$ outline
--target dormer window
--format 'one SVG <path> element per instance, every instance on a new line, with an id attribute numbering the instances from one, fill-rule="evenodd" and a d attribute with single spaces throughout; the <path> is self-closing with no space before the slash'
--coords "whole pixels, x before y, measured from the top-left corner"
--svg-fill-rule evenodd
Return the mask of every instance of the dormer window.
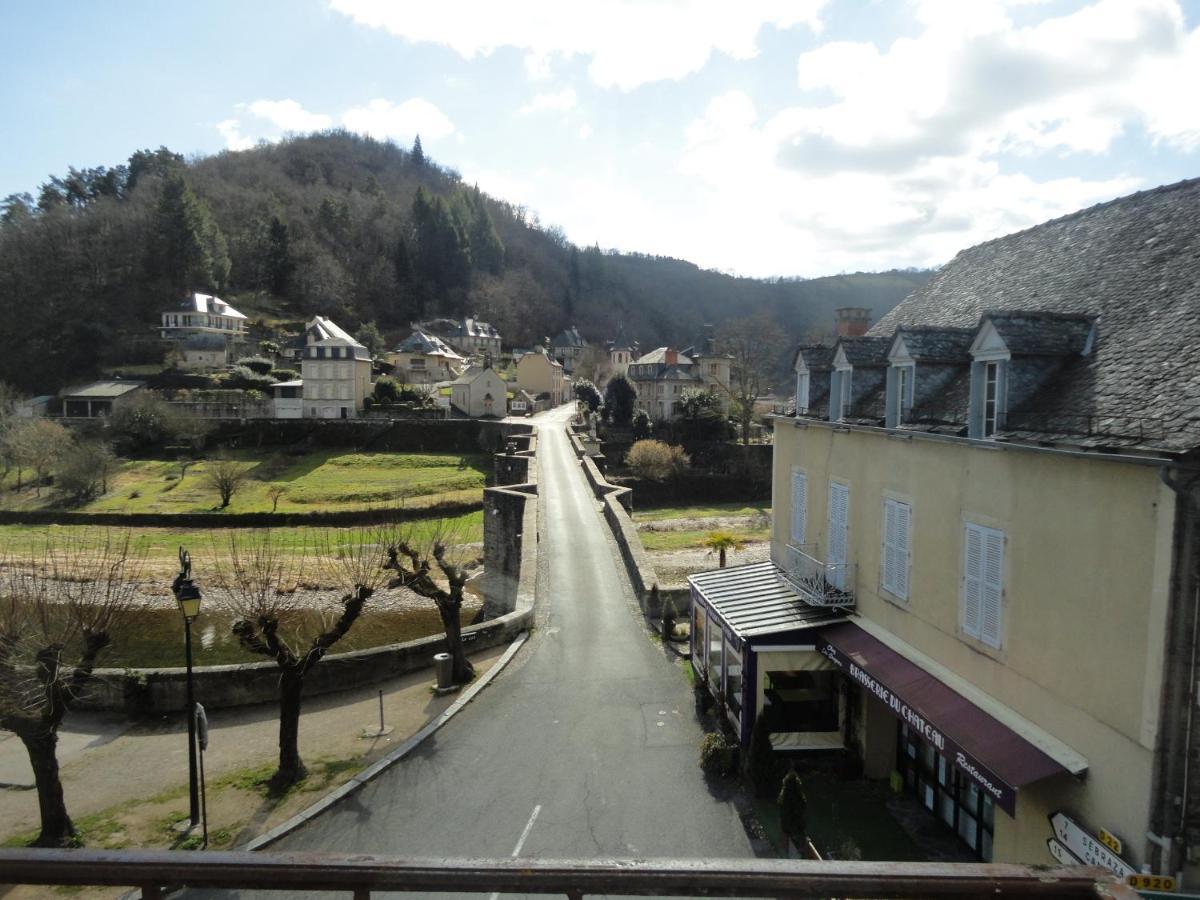
<path id="1" fill-rule="evenodd" d="M 887 359 L 889 364 L 886 379 L 885 416 L 885 427 L 893 428 L 907 421 L 914 402 L 915 391 L 916 361 L 913 354 L 910 350 L 903 334 L 897 334 L 893 339 L 887 354 Z"/>
<path id="2" fill-rule="evenodd" d="M 897 424 L 902 424 L 907 413 L 912 409 L 913 384 L 915 373 L 915 366 L 911 365 L 897 366 L 896 373 L 897 401 Z"/>
<path id="3" fill-rule="evenodd" d="M 1000 364 L 997 360 L 983 363 L 984 399 L 982 426 L 982 436 L 988 439 L 996 433 L 999 416 L 999 407 L 998 402 L 1000 371 Z"/>
<path id="4" fill-rule="evenodd" d="M 986 317 L 981 324 L 970 351 L 972 357 L 970 391 L 970 405 L 968 427 L 968 436 L 977 439 L 992 439 L 998 430 L 1003 430 L 1007 406 L 1007 378 L 1011 357 L 1010 348 L 993 322 Z"/>
<path id="5" fill-rule="evenodd" d="M 796 369 L 796 389 L 795 402 L 797 415 L 810 408 L 811 376 L 807 367 L 801 362 L 797 362 Z"/>

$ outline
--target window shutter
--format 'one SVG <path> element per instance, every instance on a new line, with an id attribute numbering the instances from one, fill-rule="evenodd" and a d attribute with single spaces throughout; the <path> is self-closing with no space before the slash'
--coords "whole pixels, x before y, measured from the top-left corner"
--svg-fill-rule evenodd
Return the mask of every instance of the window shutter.
<path id="1" fill-rule="evenodd" d="M 983 531 L 977 526 L 967 524 L 965 530 L 964 588 L 963 603 L 963 629 L 966 634 L 978 638 L 981 632 L 981 612 L 983 585 Z"/>
<path id="2" fill-rule="evenodd" d="M 897 596 L 908 600 L 911 547 L 910 537 L 911 507 L 904 503 L 897 503 L 897 543 L 897 592 Z"/>
<path id="3" fill-rule="evenodd" d="M 792 472 L 791 518 L 791 540 L 794 545 L 801 545 L 805 543 L 806 533 L 807 493 L 807 481 L 806 474 L 801 472 Z"/>
<path id="4" fill-rule="evenodd" d="M 896 504 L 891 499 L 885 499 L 884 504 L 883 569 L 883 586 L 885 590 L 895 594 L 896 567 L 895 562 L 896 532 Z"/>
<path id="5" fill-rule="evenodd" d="M 847 560 L 848 509 L 849 487 L 843 484 L 831 482 L 829 494 L 828 545 L 825 563 L 835 566 L 843 566 Z M 828 577 L 831 584 L 840 589 L 844 588 L 844 568 L 838 568 L 829 573 Z"/>
<path id="6" fill-rule="evenodd" d="M 998 649 L 1001 645 L 1001 620 L 1003 588 L 1003 552 L 1004 536 L 1002 532 L 988 529 L 983 536 L 983 565 L 981 619 L 981 629 L 980 640 Z"/>
<path id="7" fill-rule="evenodd" d="M 883 560 L 883 587 L 896 597 L 906 600 L 908 596 L 908 572 L 909 568 L 911 507 L 907 503 L 885 498 L 885 514 Z"/>

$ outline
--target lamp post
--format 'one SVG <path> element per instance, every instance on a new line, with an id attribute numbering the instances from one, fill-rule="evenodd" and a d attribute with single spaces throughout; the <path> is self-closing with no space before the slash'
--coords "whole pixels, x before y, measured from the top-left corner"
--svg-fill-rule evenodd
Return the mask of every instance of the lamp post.
<path id="1" fill-rule="evenodd" d="M 200 823 L 196 736 L 196 723 L 192 666 L 191 622 L 199 615 L 202 596 L 200 590 L 192 581 L 190 554 L 181 546 L 179 550 L 180 571 L 172 584 L 172 589 L 185 622 L 186 688 L 186 705 L 188 728 L 189 790 L 189 809 L 190 827 L 194 828 Z"/>

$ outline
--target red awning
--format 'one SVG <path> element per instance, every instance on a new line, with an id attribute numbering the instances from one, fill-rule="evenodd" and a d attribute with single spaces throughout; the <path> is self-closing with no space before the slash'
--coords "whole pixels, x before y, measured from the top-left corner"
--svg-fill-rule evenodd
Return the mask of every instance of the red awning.
<path id="1" fill-rule="evenodd" d="M 853 623 L 847 622 L 821 627 L 816 648 L 865 689 L 868 695 L 918 732 L 1011 815 L 1015 813 L 1015 794 L 1019 787 L 1068 770 L 1029 741 L 935 677 Z"/>

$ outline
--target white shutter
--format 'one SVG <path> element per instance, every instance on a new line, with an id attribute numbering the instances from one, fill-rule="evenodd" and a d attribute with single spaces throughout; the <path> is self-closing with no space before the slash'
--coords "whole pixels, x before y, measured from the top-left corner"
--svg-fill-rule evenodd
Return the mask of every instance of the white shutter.
<path id="1" fill-rule="evenodd" d="M 791 528 L 790 535 L 792 543 L 797 546 L 805 544 L 806 535 L 807 493 L 807 481 L 806 474 L 801 472 L 792 472 L 791 511 Z"/>
<path id="2" fill-rule="evenodd" d="M 891 499 L 885 499 L 884 510 L 884 534 L 882 560 L 882 580 L 884 589 L 898 598 L 906 600 L 908 596 L 908 580 L 910 545 L 910 531 L 911 507 L 907 504 Z"/>
<path id="3" fill-rule="evenodd" d="M 986 529 L 983 536 L 983 555 L 981 621 L 980 639 L 985 643 L 997 649 L 1001 646 L 1001 620 L 1003 589 L 1003 557 L 1004 535 L 1000 531 Z"/>
<path id="4" fill-rule="evenodd" d="M 835 482 L 830 482 L 828 522 L 828 545 L 826 557 L 826 563 L 832 566 L 843 566 L 847 558 L 848 507 L 849 497 L 849 486 Z M 844 568 L 835 568 L 830 574 L 829 581 L 835 588 L 844 589 Z"/>
<path id="5" fill-rule="evenodd" d="M 966 634 L 978 638 L 981 632 L 981 611 L 983 587 L 983 528 L 968 523 L 965 527 L 965 548 L 963 602 L 963 630 Z"/>

